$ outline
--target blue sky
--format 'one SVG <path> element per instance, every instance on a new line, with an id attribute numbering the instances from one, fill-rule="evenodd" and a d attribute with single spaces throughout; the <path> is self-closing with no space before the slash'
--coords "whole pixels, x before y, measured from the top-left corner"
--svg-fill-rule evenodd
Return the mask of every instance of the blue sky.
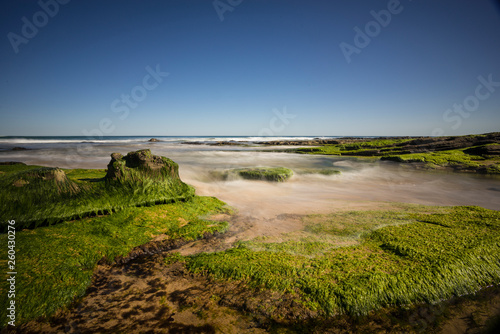
<path id="1" fill-rule="evenodd" d="M 3 38 L 0 44 L 0 135 L 262 135 L 448 135 L 500 131 L 500 8 L 495 1 L 420 0 L 360 1 L 234 0 L 116 1 L 50 0 L 32 1 L 21 0 L 1 3 L 0 25 Z M 291 115 L 280 119 L 277 114 Z M 150 75 L 158 69 L 161 75 Z"/>

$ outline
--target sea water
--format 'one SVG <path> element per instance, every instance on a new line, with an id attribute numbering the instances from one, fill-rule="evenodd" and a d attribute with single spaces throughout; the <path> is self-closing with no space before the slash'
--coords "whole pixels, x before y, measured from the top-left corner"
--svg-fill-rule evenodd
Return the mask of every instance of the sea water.
<path id="1" fill-rule="evenodd" d="M 0 161 L 19 161 L 28 164 L 66 168 L 106 168 L 112 152 L 125 153 L 141 149 L 150 149 L 153 154 L 169 157 L 179 164 L 179 172 L 183 181 L 194 186 L 198 195 L 215 196 L 237 209 L 240 215 L 260 219 L 268 219 L 284 214 L 324 213 L 340 208 L 376 207 L 379 202 L 400 202 L 433 205 L 475 205 L 496 210 L 500 210 L 500 177 L 474 174 L 416 170 L 410 166 L 370 159 L 360 159 L 349 157 L 281 153 L 271 151 L 282 147 L 266 147 L 255 145 L 262 141 L 303 139 L 312 139 L 316 137 L 157 137 L 161 142 L 149 142 L 150 136 L 134 137 L 107 137 L 90 140 L 85 137 L 0 137 Z M 294 176 L 286 182 L 280 183 L 234 179 L 223 181 L 213 177 L 212 171 L 255 166 L 275 167 L 282 166 L 295 170 Z M 327 168 L 339 170 L 341 174 L 328 175 L 314 174 L 301 174 L 302 169 Z M 218 141 L 234 141 L 252 145 L 246 146 L 210 146 Z M 11 150 L 15 147 L 23 147 L 27 150 Z"/>

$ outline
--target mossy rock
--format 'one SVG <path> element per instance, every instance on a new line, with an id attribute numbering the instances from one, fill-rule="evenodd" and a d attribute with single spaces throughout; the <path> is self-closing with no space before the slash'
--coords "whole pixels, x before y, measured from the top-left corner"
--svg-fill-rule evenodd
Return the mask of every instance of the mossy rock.
<path id="1" fill-rule="evenodd" d="M 211 174 L 213 177 L 224 180 L 233 179 L 240 177 L 244 179 L 251 180 L 261 180 L 277 182 L 283 182 L 290 178 L 293 174 L 293 171 L 287 168 L 281 167 L 256 167 L 254 168 L 240 168 L 223 171 L 212 171 Z"/>
<path id="2" fill-rule="evenodd" d="M 318 174 L 328 176 L 332 175 L 336 175 L 341 174 L 341 171 L 335 169 L 329 168 L 306 168 L 308 169 L 303 169 L 297 170 L 295 171 L 299 174 Z"/>
<path id="3" fill-rule="evenodd" d="M 42 189 L 46 191 L 53 191 L 59 193 L 76 193 L 79 191 L 79 187 L 72 181 L 67 178 L 66 173 L 61 169 L 48 167 L 39 168 L 23 171 L 16 174 L 12 177 L 11 185 L 18 188 L 22 187 Z"/>
<path id="4" fill-rule="evenodd" d="M 111 160 L 107 167 L 108 167 L 107 173 L 105 178 L 108 180 L 121 180 L 137 178 L 166 178 L 179 179 L 178 168 L 178 164 L 168 158 L 159 156 L 153 155 L 149 149 L 146 149 L 133 152 L 130 152 L 125 156 L 119 153 L 113 153 L 111 156 Z"/>
<path id="5" fill-rule="evenodd" d="M 91 216 L 113 213 L 130 207 L 145 206 L 190 200 L 194 195 L 194 188 L 184 183 L 179 177 L 177 164 L 168 158 L 153 155 L 149 150 L 134 151 L 124 156 L 114 153 L 109 164 L 106 177 L 88 178 L 82 178 L 81 175 L 102 175 L 102 171 L 80 170 L 64 170 L 57 168 L 44 168 L 21 165 L 10 165 L 0 166 L 3 173 L 0 178 L 0 233 L 6 230 L 6 221 L 11 220 L 16 220 L 16 229 L 33 228 Z M 68 179 L 67 173 L 71 175 Z"/>

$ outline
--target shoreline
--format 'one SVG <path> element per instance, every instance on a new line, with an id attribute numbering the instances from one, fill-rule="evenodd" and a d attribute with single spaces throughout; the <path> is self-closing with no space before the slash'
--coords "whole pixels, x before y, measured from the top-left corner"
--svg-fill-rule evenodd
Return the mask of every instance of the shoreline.
<path id="1" fill-rule="evenodd" d="M 327 330 L 317 323 L 328 318 L 335 322 L 335 324 L 344 323 L 351 323 L 347 326 L 359 325 L 355 319 L 352 323 L 344 318 L 339 318 L 333 317 L 337 320 L 333 320 L 332 315 L 329 315 L 325 318 L 317 313 L 318 305 L 314 306 L 316 302 L 313 302 L 307 298 L 303 299 L 303 293 L 287 295 L 288 297 L 284 298 L 282 293 L 274 289 L 261 288 L 254 290 L 255 286 L 249 285 L 244 280 L 240 282 L 235 282 L 239 287 L 239 295 L 232 296 L 228 289 L 227 280 L 217 281 L 214 276 L 206 275 L 208 271 L 200 277 L 196 270 L 193 271 L 194 256 L 197 254 L 209 254 L 206 252 L 218 251 L 222 251 L 230 253 L 239 249 L 244 250 L 250 254 L 258 254 L 263 250 L 266 252 L 284 252 L 281 254 L 292 254 L 297 251 L 286 247 L 306 246 L 302 250 L 307 258 L 309 256 L 316 257 L 335 249 L 344 247 L 356 247 L 362 244 L 360 237 L 364 233 L 371 233 L 379 228 L 375 225 L 370 225 L 372 221 L 376 221 L 381 218 L 372 218 L 372 215 L 376 217 L 382 213 L 376 213 L 385 207 L 386 212 L 390 212 L 397 208 L 403 210 L 408 217 L 410 223 L 414 223 L 411 217 L 419 212 L 438 213 L 444 210 L 443 212 L 455 212 L 452 210 L 477 210 L 470 207 L 470 209 L 449 207 L 422 207 L 414 205 L 397 203 L 391 203 L 372 201 L 363 201 L 350 199 L 346 199 L 343 203 L 337 203 L 327 212 L 316 212 L 313 216 L 311 211 L 305 212 L 300 216 L 300 210 L 293 214 L 281 208 L 282 212 L 276 211 L 276 215 L 269 213 L 275 211 L 262 211 L 260 219 L 265 219 L 265 225 L 255 225 L 252 220 L 256 217 L 234 214 L 231 217 L 227 215 L 227 208 L 225 215 L 219 216 L 217 220 L 213 221 L 214 217 L 210 218 L 210 222 L 204 222 L 206 228 L 211 228 L 216 222 L 229 221 L 229 229 L 225 234 L 209 233 L 200 231 L 199 237 L 205 238 L 200 240 L 187 242 L 177 238 L 173 239 L 165 238 L 161 233 L 156 235 L 156 237 L 145 243 L 141 243 L 119 257 L 114 256 L 110 257 L 115 263 L 111 265 L 106 264 L 107 260 L 101 256 L 98 266 L 99 270 L 107 267 L 110 271 L 108 273 L 102 272 L 97 281 L 108 281 L 112 285 L 102 290 L 96 290 L 102 300 L 102 305 L 105 305 L 109 293 L 114 294 L 114 291 L 120 290 L 120 295 L 114 295 L 115 302 L 122 306 L 128 304 L 120 300 L 120 296 L 124 297 L 130 295 L 135 295 L 134 291 L 129 289 L 132 287 L 124 284 L 116 289 L 112 287 L 118 276 L 132 266 L 136 268 L 135 271 L 128 273 L 135 279 L 146 279 L 140 285 L 143 287 L 147 286 L 153 277 L 143 276 L 148 267 L 153 265 L 152 261 L 161 267 L 155 267 L 159 272 L 172 271 L 182 273 L 181 277 L 186 278 L 185 284 L 180 286 L 170 292 L 169 298 L 164 295 L 155 297 L 159 306 L 148 311 L 148 307 L 144 305 L 141 306 L 131 300 L 130 303 L 131 307 L 123 307 L 124 314 L 128 314 L 138 321 L 142 319 L 147 323 L 151 321 L 156 324 L 163 323 L 166 327 L 169 323 L 172 328 L 177 324 L 179 328 L 202 329 L 209 332 L 218 326 L 230 326 L 227 324 L 219 324 L 215 327 L 211 325 L 207 321 L 221 312 L 227 312 L 232 313 L 233 320 L 238 319 L 239 322 L 246 324 L 245 330 L 252 331 L 261 329 L 266 330 L 274 326 L 295 328 L 295 326 L 313 326 L 310 328 L 318 328 Z M 188 295 L 191 301 L 187 304 L 192 310 L 186 312 L 186 306 L 176 299 L 178 295 L 193 287 L 191 282 L 202 279 L 217 285 L 225 295 L 216 297 L 220 299 L 214 305 L 211 295 L 202 294 L 204 301 L 199 304 L 200 300 L 193 294 Z M 279 192 L 275 194 L 271 193 L 267 193 L 268 196 L 273 196 L 281 193 L 286 194 L 287 189 L 292 189 L 297 187 L 297 182 L 292 179 L 281 184 L 263 181 L 245 181 L 227 182 L 223 184 L 229 185 L 241 183 L 255 185 L 256 194 L 263 190 L 267 192 L 272 189 Z M 70 180 L 78 180 L 78 186 L 96 179 L 95 173 L 102 173 L 95 170 L 65 170 Z M 73 315 L 68 315 L 70 311 L 64 306 L 51 321 L 59 326 L 69 317 L 73 317 Z M 101 220 L 106 221 L 120 220 L 120 214 L 115 213 L 106 216 L 86 218 L 86 221 L 96 223 Z M 155 212 L 168 204 L 153 207 L 151 219 L 144 220 L 145 224 L 154 225 L 158 215 L 161 215 L 161 211 Z M 321 184 L 328 179 L 335 180 L 338 176 L 326 176 L 316 176 L 311 179 L 309 175 L 303 180 L 308 182 L 315 180 Z M 179 227 L 189 229 L 192 221 L 179 218 L 177 221 L 174 214 L 173 219 Z M 251 299 L 255 291 L 261 291 L 263 299 L 250 305 L 245 304 L 249 298 Z M 145 207 L 133 210 L 124 210 L 125 215 L 129 212 L 134 212 L 131 217 L 140 217 L 145 210 L 150 210 Z M 396 226 L 402 223 L 406 224 L 408 222 L 399 222 L 397 216 L 389 219 L 388 223 L 382 223 L 383 226 Z M 27 326 L 42 326 L 47 325 L 47 319 L 43 318 L 30 322 Z M 345 225 L 335 226 L 337 219 L 345 219 L 352 222 Z M 83 315 L 74 314 L 76 318 L 72 318 L 71 323 L 78 325 Z M 275 226 L 275 230 L 268 230 L 269 233 L 263 233 L 258 229 L 266 226 L 271 227 Z M 315 231 L 319 228 L 326 228 L 326 234 L 330 235 L 328 239 L 323 238 L 324 233 L 319 230 L 319 234 Z M 271 298 L 271 302 L 267 303 L 265 298 L 266 293 L 262 291 L 266 291 L 275 297 Z M 120 321 L 112 325 L 110 322 L 108 330 L 114 328 L 122 330 L 112 326 L 120 326 L 124 322 Z M 355 227 L 356 231 L 345 234 L 343 230 L 351 227 Z M 154 317 L 149 320 L 144 319 L 150 311 L 154 313 Z M 383 309 L 375 312 L 376 317 L 390 309 Z M 106 321 L 111 321 L 116 315 L 110 316 L 109 314 L 100 320 L 109 319 Z M 188 200 L 186 203 L 179 203 L 179 208 L 190 205 Z M 28 232 L 24 231 L 19 234 L 27 238 Z M 235 263 L 246 263 L 244 259 L 235 261 Z M 367 248 L 368 253 L 372 252 L 377 253 L 378 251 L 374 249 L 371 250 Z M 331 194 L 325 193 L 326 198 L 332 199 Z M 43 228 L 48 231 L 56 230 L 51 227 Z M 386 319 L 386 324 L 394 325 L 393 322 Z M 336 218 L 330 221 L 327 215 L 331 215 Z M 162 313 L 161 317 L 155 320 L 158 312 Z M 171 282 L 175 281 L 180 277 L 175 275 Z M 282 310 L 276 313 L 271 311 L 277 308 Z M 162 284 L 161 289 L 170 289 Z M 365 328 L 374 328 L 372 323 Z M 247 203 L 252 203 L 243 197 L 242 199 Z M 264 310 L 260 309 L 260 305 L 265 305 Z M 110 276 L 106 277 L 111 272 L 117 273 Z M 156 293 L 160 291 L 156 289 L 150 293 Z M 210 290 L 201 290 L 208 294 Z M 284 300 L 286 304 L 281 304 L 280 300 Z M 109 312 L 115 312 L 120 310 L 114 309 Z M 93 281 L 96 280 L 94 271 L 93 276 Z M 324 222 L 327 222 L 328 226 L 323 226 Z M 84 297 L 79 301 L 83 301 L 88 297 Z M 188 264 L 183 265 L 184 261 L 188 261 Z M 174 248 L 169 251 L 164 251 L 169 248 Z M 66 312 L 63 318 L 61 312 Z M 399 175 L 405 179 L 406 175 Z M 60 225 L 53 225 L 55 229 Z M 39 231 L 36 229 L 29 233 Z M 352 185 L 353 179 L 349 179 Z M 363 179 L 357 181 L 363 183 Z M 265 239 L 255 238 L 259 236 Z M 219 303 L 221 299 L 226 301 Z M 249 319 L 249 313 L 253 314 Z M 283 323 L 282 319 L 288 319 Z M 163 308 L 166 304 L 168 309 Z M 211 189 L 206 187 L 205 191 Z M 136 154 L 144 151 L 137 151 Z M 349 239 L 344 238 L 349 235 Z M 313 253 L 306 253 L 311 251 L 312 249 Z M 247 265 L 252 265 L 250 261 Z M 364 222 L 360 225 L 359 226 L 359 222 Z M 10 168 L 9 165 L 3 165 Z M 222 229 L 226 231 L 227 227 Z M 297 245 L 294 243 L 300 241 Z M 87 296 L 90 292 L 87 290 Z M 182 313 L 182 316 L 176 315 Z M 488 211 L 484 211 L 491 215 Z M 359 248 L 364 252 L 363 248 Z M 143 263 L 145 267 L 141 267 Z M 71 224 L 75 222 L 68 222 Z M 140 276 L 133 276 L 136 274 Z M 310 320 L 314 318 L 317 320 Z"/>
<path id="2" fill-rule="evenodd" d="M 224 146 L 251 146 L 258 147 L 301 146 L 300 148 L 286 149 L 274 149 L 275 152 L 362 157 L 371 157 L 394 162 L 409 164 L 418 169 L 436 169 L 451 170 L 459 172 L 486 174 L 500 174 L 500 132 L 495 132 L 479 135 L 452 136 L 440 137 L 393 137 L 353 138 L 347 137 L 332 139 L 290 140 L 262 141 L 258 142 L 246 141 L 221 141 L 214 143 L 197 142 L 196 145 Z M 188 141 L 182 144 L 190 144 Z"/>

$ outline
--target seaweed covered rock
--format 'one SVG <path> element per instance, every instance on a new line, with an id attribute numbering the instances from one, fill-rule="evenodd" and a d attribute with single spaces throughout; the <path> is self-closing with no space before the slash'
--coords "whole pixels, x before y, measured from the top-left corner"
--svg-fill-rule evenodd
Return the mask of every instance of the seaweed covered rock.
<path id="1" fill-rule="evenodd" d="M 293 171 L 287 168 L 281 167 L 268 168 L 264 167 L 260 167 L 256 168 L 245 168 L 236 170 L 240 177 L 251 180 L 262 180 L 278 182 L 284 182 L 293 175 Z"/>
<path id="2" fill-rule="evenodd" d="M 134 151 L 124 156 L 114 153 L 109 164 L 106 178 L 87 178 L 88 170 L 64 170 L 57 168 L 39 168 L 35 166 L 25 166 L 17 171 L 13 168 L 3 168 L 4 173 L 0 174 L 0 231 L 6 231 L 8 220 L 15 220 L 17 229 L 28 228 L 33 228 L 91 216 L 113 213 L 130 207 L 145 206 L 190 200 L 195 194 L 194 188 L 181 181 L 178 174 L 178 165 L 170 159 L 152 155 L 149 150 Z M 101 173 L 94 170 L 89 174 L 93 175 Z"/>
<path id="3" fill-rule="evenodd" d="M 249 180 L 261 180 L 277 182 L 283 182 L 293 176 L 293 171 L 287 168 L 281 167 L 257 167 L 253 168 L 239 168 L 222 171 L 210 171 L 213 178 L 224 180 L 229 180 L 241 178 Z"/>
<path id="4" fill-rule="evenodd" d="M 106 179 L 111 180 L 121 180 L 138 177 L 157 178 L 162 178 L 167 177 L 175 179 L 179 179 L 178 168 L 178 164 L 168 158 L 155 155 L 153 155 L 149 149 L 145 149 L 132 152 L 130 152 L 125 156 L 119 153 L 113 153 L 111 156 L 111 160 L 107 167 Z"/>
<path id="5" fill-rule="evenodd" d="M 328 176 L 341 174 L 341 171 L 335 169 L 329 168 L 304 168 L 296 170 L 298 174 L 316 174 Z"/>
<path id="6" fill-rule="evenodd" d="M 79 187 L 75 183 L 68 179 L 65 172 L 61 168 L 44 167 L 42 168 L 34 169 L 18 173 L 11 184 L 16 187 L 24 187 L 29 185 L 38 189 L 43 189 L 48 192 L 51 191 L 56 191 L 57 193 L 66 192 L 75 193 L 79 191 Z"/>

